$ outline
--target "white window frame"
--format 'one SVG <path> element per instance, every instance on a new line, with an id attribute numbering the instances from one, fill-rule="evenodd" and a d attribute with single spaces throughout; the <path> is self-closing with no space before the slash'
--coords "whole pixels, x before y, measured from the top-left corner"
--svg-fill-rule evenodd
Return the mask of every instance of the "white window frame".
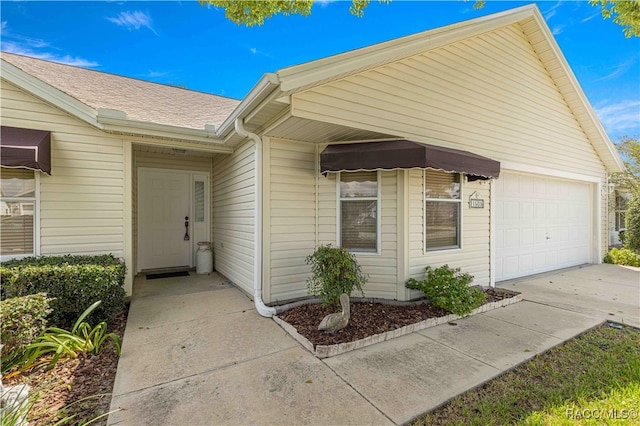
<path id="1" fill-rule="evenodd" d="M 376 201 L 376 248 L 375 252 L 371 251 L 361 251 L 348 249 L 349 252 L 361 255 L 381 255 L 381 195 L 381 174 L 379 170 L 376 171 L 377 193 L 376 197 L 359 197 L 355 198 L 351 197 L 342 199 L 340 186 L 341 180 L 341 172 L 336 173 L 336 239 L 338 247 L 342 247 L 342 243 L 341 239 L 342 235 L 342 225 L 341 221 L 342 215 L 341 209 L 342 201 Z"/>
<path id="2" fill-rule="evenodd" d="M 422 176 L 423 188 L 422 206 L 423 210 L 423 254 L 427 254 L 445 251 L 463 250 L 463 210 L 464 212 L 462 201 L 464 198 L 464 183 L 465 175 L 461 173 L 451 173 L 458 175 L 460 187 L 460 199 L 431 198 L 427 198 L 427 170 L 425 169 Z M 448 202 L 459 203 L 458 228 L 458 241 L 456 246 L 441 247 L 430 249 L 427 248 L 427 210 L 426 203 L 427 201 L 436 202 Z M 443 170 L 439 172 L 446 173 Z"/>
<path id="3" fill-rule="evenodd" d="M 40 219 L 39 215 L 40 207 L 40 173 L 37 171 L 33 171 L 34 175 L 34 197 L 0 197 L 0 201 L 14 202 L 18 202 L 22 201 L 34 203 L 33 222 L 33 253 L 29 253 L 12 255 L 0 255 L 0 261 L 5 261 L 34 256 L 40 256 Z"/>

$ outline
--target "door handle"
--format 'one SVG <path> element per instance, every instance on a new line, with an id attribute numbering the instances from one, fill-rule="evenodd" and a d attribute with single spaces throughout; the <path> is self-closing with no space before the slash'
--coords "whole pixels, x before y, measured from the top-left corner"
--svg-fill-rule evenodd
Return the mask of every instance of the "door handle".
<path id="1" fill-rule="evenodd" d="M 184 241 L 188 241 L 190 240 L 189 231 L 189 217 L 187 216 L 185 216 L 185 230 Z"/>

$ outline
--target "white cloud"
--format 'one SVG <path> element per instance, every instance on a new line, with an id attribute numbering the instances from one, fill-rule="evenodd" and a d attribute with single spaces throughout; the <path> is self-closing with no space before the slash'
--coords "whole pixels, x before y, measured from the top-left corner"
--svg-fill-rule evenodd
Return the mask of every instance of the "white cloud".
<path id="1" fill-rule="evenodd" d="M 558 2 L 546 11 L 544 13 L 545 20 L 548 21 L 554 16 L 557 14 L 556 9 L 560 7 L 562 4 L 561 0 L 560 2 Z"/>
<path id="2" fill-rule="evenodd" d="M 566 26 L 564 25 L 555 25 L 552 30 L 553 35 L 555 36 L 561 34 Z"/>
<path id="3" fill-rule="evenodd" d="M 97 62 L 91 61 L 81 58 L 68 55 L 59 55 L 48 52 L 37 52 L 28 47 L 23 46 L 19 43 L 11 42 L 2 42 L 2 49 L 7 52 L 36 58 L 69 65 L 81 67 L 95 67 L 99 65 Z"/>
<path id="4" fill-rule="evenodd" d="M 316 0 L 314 3 L 319 5 L 324 8 L 325 8 L 331 3 L 333 3 L 338 0 Z"/>
<path id="5" fill-rule="evenodd" d="M 615 66 L 613 71 L 608 74 L 607 75 L 596 80 L 597 81 L 609 80 L 624 74 L 634 65 L 636 61 L 636 57 L 632 56 L 622 63 Z"/>
<path id="6" fill-rule="evenodd" d="M 143 27 L 147 28 L 155 34 L 158 35 L 152 25 L 152 20 L 149 14 L 139 11 L 125 11 L 127 12 L 122 12 L 116 17 L 107 17 L 106 19 L 115 24 L 119 26 L 123 26 L 127 28 L 131 31 L 133 29 L 138 30 Z"/>
<path id="7" fill-rule="evenodd" d="M 165 77 L 169 75 L 171 73 L 167 71 L 156 71 L 150 70 L 150 71 L 142 76 L 149 78 L 154 78 Z"/>
<path id="8" fill-rule="evenodd" d="M 8 22 L 6 21 L 2 21 L 0 25 L 0 30 L 3 31 L 7 28 L 7 26 Z"/>
<path id="9" fill-rule="evenodd" d="M 634 135 L 640 133 L 640 100 L 632 100 L 628 99 L 619 101 L 614 103 L 603 102 L 600 107 L 596 108 L 596 112 L 608 133 L 613 137 L 625 134 L 630 134 Z"/>
<path id="10" fill-rule="evenodd" d="M 258 55 L 263 56 L 269 58 L 273 57 L 272 56 L 271 54 L 264 52 L 254 47 L 248 47 L 249 51 L 254 55 Z"/>
<path id="11" fill-rule="evenodd" d="M 593 19 L 598 16 L 601 16 L 601 12 L 597 12 L 581 20 L 580 22 L 583 23 L 587 22 Z"/>

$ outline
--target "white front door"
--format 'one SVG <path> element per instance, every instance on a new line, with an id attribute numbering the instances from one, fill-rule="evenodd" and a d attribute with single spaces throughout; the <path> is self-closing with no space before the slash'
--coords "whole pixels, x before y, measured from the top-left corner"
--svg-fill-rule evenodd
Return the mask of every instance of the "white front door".
<path id="1" fill-rule="evenodd" d="M 586 183 L 535 175 L 508 173 L 502 174 L 496 182 L 496 199 L 495 203 L 496 219 L 495 251 L 496 281 L 505 280 L 591 262 L 592 242 L 591 236 L 593 227 L 590 184 Z"/>
<path id="2" fill-rule="evenodd" d="M 167 170 L 152 170 L 139 168 L 138 173 L 138 209 L 137 213 L 138 223 L 138 270 L 178 267 L 190 267 L 192 262 L 191 250 L 192 244 L 191 238 L 190 197 L 191 175 L 187 172 L 178 172 Z M 189 226 L 184 226 L 187 221 Z M 189 237 L 185 239 L 188 233 Z"/>

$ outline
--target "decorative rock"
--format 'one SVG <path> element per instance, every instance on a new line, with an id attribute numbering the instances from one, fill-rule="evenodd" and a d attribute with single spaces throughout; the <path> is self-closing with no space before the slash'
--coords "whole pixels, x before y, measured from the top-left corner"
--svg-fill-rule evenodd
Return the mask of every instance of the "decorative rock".
<path id="1" fill-rule="evenodd" d="M 0 405 L 3 416 L 7 416 L 15 419 L 16 420 L 13 424 L 21 426 L 27 426 L 26 416 L 28 411 L 25 406 L 29 403 L 28 397 L 30 389 L 28 385 L 19 385 L 7 387 L 2 387 L 0 384 L 1 390 L 1 398 Z"/>

